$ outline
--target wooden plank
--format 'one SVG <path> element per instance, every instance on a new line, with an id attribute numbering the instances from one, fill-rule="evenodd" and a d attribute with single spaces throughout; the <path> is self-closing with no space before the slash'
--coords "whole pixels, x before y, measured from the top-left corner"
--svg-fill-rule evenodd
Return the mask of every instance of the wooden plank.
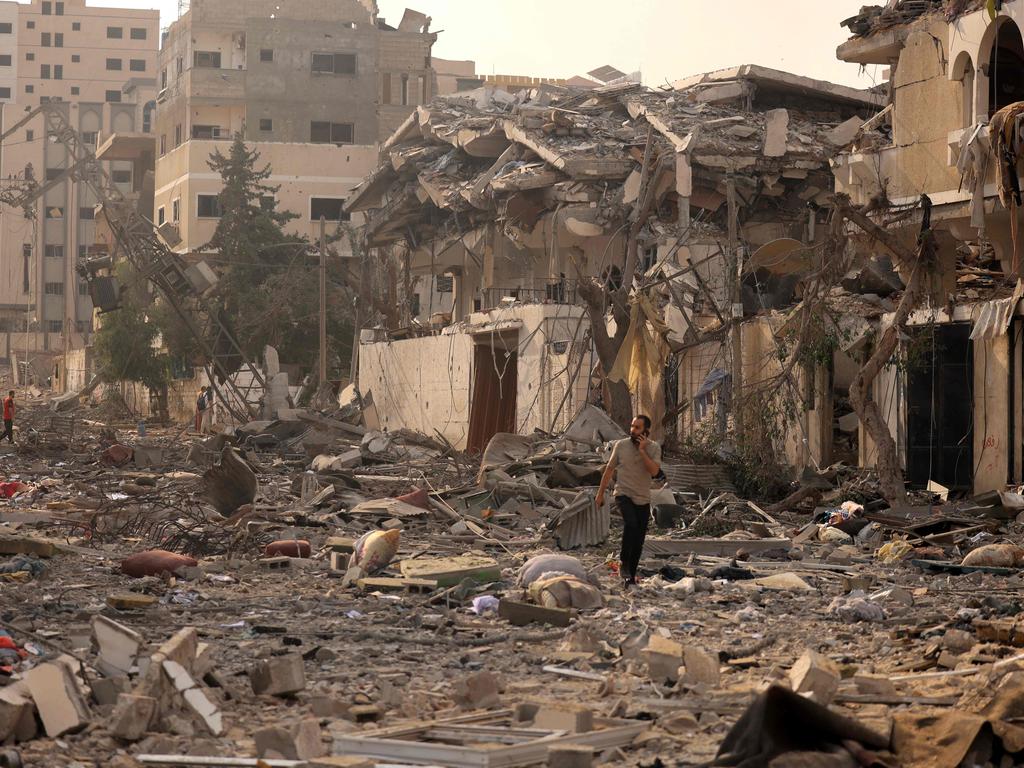
<path id="1" fill-rule="evenodd" d="M 407 578 L 429 579 L 437 582 L 438 587 L 453 586 L 468 578 L 479 583 L 487 583 L 500 580 L 502 571 L 496 560 L 485 556 L 463 555 L 449 558 L 424 558 L 416 560 L 407 559 L 400 562 L 399 568 L 403 576 Z"/>
<path id="2" fill-rule="evenodd" d="M 505 619 L 515 626 L 525 626 L 532 623 L 548 624 L 559 627 L 568 627 L 571 620 L 571 612 L 565 609 L 551 608 L 509 600 L 502 598 L 499 602 L 499 617 Z"/>
<path id="3" fill-rule="evenodd" d="M 643 554 L 646 557 L 692 554 L 709 555 L 723 557 L 733 557 L 741 550 L 752 553 L 776 549 L 789 550 L 792 545 L 791 539 L 764 539 L 752 540 L 714 539 L 709 538 L 697 539 L 676 539 L 648 538 L 645 543 Z"/>
<path id="4" fill-rule="evenodd" d="M 869 694 L 845 694 L 841 693 L 836 695 L 833 701 L 837 703 L 876 704 L 883 704 L 892 706 L 901 705 L 942 706 L 955 706 L 959 700 L 959 697 L 926 697 L 891 695 Z"/>

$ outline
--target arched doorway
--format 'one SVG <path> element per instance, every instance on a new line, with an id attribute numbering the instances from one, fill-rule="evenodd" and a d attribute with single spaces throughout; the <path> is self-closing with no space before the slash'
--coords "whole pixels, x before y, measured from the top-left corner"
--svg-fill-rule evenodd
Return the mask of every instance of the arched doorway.
<path id="1" fill-rule="evenodd" d="M 1024 40 L 1018 27 L 1012 20 L 1007 19 L 1000 26 L 990 54 L 989 67 L 989 116 L 993 115 L 1001 109 L 1013 103 L 1024 100 Z"/>

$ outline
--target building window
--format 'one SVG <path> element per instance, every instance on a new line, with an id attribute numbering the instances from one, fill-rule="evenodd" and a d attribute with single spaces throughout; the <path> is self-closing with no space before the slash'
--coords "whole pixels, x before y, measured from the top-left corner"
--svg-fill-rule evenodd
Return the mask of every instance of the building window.
<path id="1" fill-rule="evenodd" d="M 59 65 L 54 65 L 53 70 L 53 78 L 56 80 L 61 80 L 63 77 L 63 66 L 58 64 Z"/>
<path id="2" fill-rule="evenodd" d="M 13 27 L 12 23 L 0 23 L 0 34 L 13 34 Z"/>
<path id="3" fill-rule="evenodd" d="M 172 200 L 172 222 L 177 224 L 180 220 L 180 198 Z"/>
<path id="4" fill-rule="evenodd" d="M 348 221 L 350 216 L 342 210 L 344 199 L 340 198 L 322 198 L 312 197 L 310 203 L 310 217 L 312 221 L 318 221 L 322 218 L 328 221 Z"/>
<path id="5" fill-rule="evenodd" d="M 175 139 L 174 146 L 177 147 L 181 145 L 182 141 L 182 124 L 175 125 Z"/>
<path id="6" fill-rule="evenodd" d="M 63 33 L 54 33 L 54 47 L 59 47 L 57 48 L 63 47 L 64 41 Z"/>
<path id="7" fill-rule="evenodd" d="M 259 56 L 260 63 L 261 62 L 269 63 L 274 61 L 274 49 L 260 49 Z"/>
<path id="8" fill-rule="evenodd" d="M 205 195 L 201 194 L 197 196 L 197 216 L 200 218 L 219 218 L 221 214 L 220 204 L 218 195 Z"/>
<path id="9" fill-rule="evenodd" d="M 61 282 L 46 282 L 44 288 L 45 295 L 64 296 L 64 284 Z"/>
<path id="10" fill-rule="evenodd" d="M 60 16 L 64 15 L 64 6 L 65 6 L 64 2 L 55 2 L 55 14 Z"/>
<path id="11" fill-rule="evenodd" d="M 219 126 L 205 125 L 193 125 L 191 136 L 194 139 L 217 139 L 226 138 L 226 134 Z"/>
<path id="12" fill-rule="evenodd" d="M 11 88 L 5 87 L 0 88 L 0 99 L 7 99 L 11 98 Z"/>
<path id="13" fill-rule="evenodd" d="M 180 78 L 184 70 L 184 58 L 180 56 L 177 59 L 176 77 Z"/>
<path id="14" fill-rule="evenodd" d="M 72 86 L 71 89 L 71 95 L 79 95 L 80 93 L 80 88 L 77 86 Z"/>
<path id="15" fill-rule="evenodd" d="M 161 156 L 165 155 L 167 150 L 166 143 L 167 145 L 166 138 L 166 134 L 162 134 L 160 137 L 159 151 Z"/>
<path id="16" fill-rule="evenodd" d="M 50 32 L 41 33 L 41 43 L 40 43 L 42 47 L 51 47 L 52 43 L 52 36 Z"/>
<path id="17" fill-rule="evenodd" d="M 45 172 L 45 177 L 47 181 L 53 181 L 59 178 L 67 170 L 64 168 L 47 168 Z"/>
<path id="18" fill-rule="evenodd" d="M 119 27 L 107 27 L 106 31 L 106 35 L 107 39 L 123 39 L 123 29 Z"/>
<path id="19" fill-rule="evenodd" d="M 112 58 L 106 58 L 106 69 L 109 71 L 118 71 L 122 70 L 123 64 L 122 59 Z"/>
<path id="20" fill-rule="evenodd" d="M 32 142 L 34 139 L 34 131 L 32 130 L 27 130 L 26 133 L 25 138 L 26 142 Z"/>
<path id="21" fill-rule="evenodd" d="M 86 259 L 88 255 L 88 246 L 84 245 L 78 245 L 78 258 L 82 260 Z"/>
<path id="22" fill-rule="evenodd" d="M 35 21 L 27 21 L 26 25 L 27 29 L 34 29 L 35 27 Z"/>
<path id="23" fill-rule="evenodd" d="M 131 59 L 129 69 L 133 72 L 146 72 L 146 61 L 142 59 Z"/>
<path id="24" fill-rule="evenodd" d="M 312 122 L 310 135 L 312 143 L 333 143 L 338 145 L 354 143 L 354 125 L 349 123 Z"/>
<path id="25" fill-rule="evenodd" d="M 262 132 L 271 132 L 273 129 L 273 123 L 272 119 L 268 119 L 264 118 L 259 120 L 259 130 Z"/>
<path id="26" fill-rule="evenodd" d="M 130 38 L 133 40 L 147 40 L 147 28 L 131 28 L 130 33 Z"/>
<path id="27" fill-rule="evenodd" d="M 80 55 L 76 54 L 73 54 L 71 58 L 72 63 L 80 63 Z"/>
<path id="28" fill-rule="evenodd" d="M 32 248 L 31 244 L 25 243 L 22 248 L 23 260 L 23 293 L 30 293 L 30 265 L 32 252 Z"/>
<path id="29" fill-rule="evenodd" d="M 163 225 L 166 221 L 166 214 L 165 207 L 162 206 L 157 209 L 157 222 L 158 226 Z"/>
<path id="30" fill-rule="evenodd" d="M 34 85 L 30 84 L 25 85 L 25 92 L 28 93 L 34 93 Z"/>
<path id="31" fill-rule="evenodd" d="M 105 101 L 109 103 L 117 103 L 121 102 L 121 91 L 117 90 L 107 90 L 105 93 Z"/>
<path id="32" fill-rule="evenodd" d="M 312 73 L 317 74 L 340 74 L 351 75 L 356 73 L 356 54 L 334 53 L 312 53 Z"/>
<path id="33" fill-rule="evenodd" d="M 64 259 L 64 245 L 46 245 L 44 248 L 44 253 L 46 258 Z"/>
<path id="34" fill-rule="evenodd" d="M 165 69 L 161 71 L 161 76 L 160 80 L 161 84 L 160 86 L 161 90 L 167 89 L 167 70 Z"/>
<path id="35" fill-rule="evenodd" d="M 81 23 L 79 22 L 73 22 L 72 25 L 72 31 L 80 31 L 81 29 Z"/>
<path id="36" fill-rule="evenodd" d="M 35 56 L 34 52 L 27 52 L 25 57 L 27 61 L 33 61 L 35 60 Z"/>
<path id="37" fill-rule="evenodd" d="M 79 208 L 79 216 L 80 220 L 95 220 L 95 211 L 94 207 L 88 206 L 84 206 Z"/>
<path id="38" fill-rule="evenodd" d="M 113 170 L 111 173 L 111 178 L 114 183 L 125 184 L 130 184 L 132 179 L 132 175 L 130 170 Z"/>
<path id="39" fill-rule="evenodd" d="M 82 281 L 78 282 L 78 292 L 80 296 L 85 296 L 89 295 L 88 287 L 88 283 Z M 80 323 L 83 321 L 79 321 Z"/>
<path id="40" fill-rule="evenodd" d="M 198 68 L 212 68 L 217 69 L 221 68 L 221 56 L 220 52 L 199 51 L 194 51 L 194 66 Z"/>
<path id="41" fill-rule="evenodd" d="M 96 146 L 98 139 L 98 132 L 93 131 L 89 132 L 81 132 L 81 139 L 84 144 L 91 146 Z"/>
<path id="42" fill-rule="evenodd" d="M 274 211 L 276 207 L 276 198 L 272 195 L 264 195 L 260 197 L 260 206 L 262 210 L 270 212 Z"/>
<path id="43" fill-rule="evenodd" d="M 42 15 L 52 15 L 52 2 L 45 0 L 41 4 L 41 11 Z"/>
<path id="44" fill-rule="evenodd" d="M 0 55 L 0 66 L 12 66 L 12 55 Z"/>

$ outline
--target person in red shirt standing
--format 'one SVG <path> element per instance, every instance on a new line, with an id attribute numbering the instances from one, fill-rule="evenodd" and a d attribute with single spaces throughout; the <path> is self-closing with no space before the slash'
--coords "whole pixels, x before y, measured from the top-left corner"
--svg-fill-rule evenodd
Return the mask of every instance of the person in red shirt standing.
<path id="1" fill-rule="evenodd" d="M 14 442 L 13 424 L 15 408 L 14 400 L 15 390 L 10 390 L 7 397 L 3 401 L 3 413 L 4 431 L 0 438 L 0 443 L 6 436 L 13 446 Z"/>

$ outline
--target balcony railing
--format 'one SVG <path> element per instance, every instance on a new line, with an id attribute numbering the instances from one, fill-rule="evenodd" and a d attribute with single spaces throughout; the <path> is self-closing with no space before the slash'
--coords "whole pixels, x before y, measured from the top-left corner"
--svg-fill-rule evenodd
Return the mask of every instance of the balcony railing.
<path id="1" fill-rule="evenodd" d="M 540 281 L 535 283 L 536 287 L 520 287 L 492 288 L 483 291 L 481 295 L 481 310 L 490 309 L 498 306 L 506 299 L 510 298 L 522 303 L 547 304 L 577 304 L 577 280 L 562 280 Z"/>

